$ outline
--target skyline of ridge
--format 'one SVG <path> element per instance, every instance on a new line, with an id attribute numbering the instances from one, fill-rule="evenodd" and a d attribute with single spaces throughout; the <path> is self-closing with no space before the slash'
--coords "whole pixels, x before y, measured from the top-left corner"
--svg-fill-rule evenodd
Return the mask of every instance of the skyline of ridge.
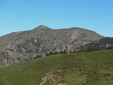
<path id="1" fill-rule="evenodd" d="M 18 32 L 22 32 L 34 30 L 39 28 L 40 26 L 42 30 L 44 27 L 47 28 L 51 29 L 52 30 L 56 30 L 69 29 L 75 28 L 87 30 L 94 32 L 96 32 L 98 34 L 96 31 L 92 30 L 79 27 L 75 27 L 63 28 L 54 29 L 50 27 L 44 25 L 40 25 L 36 27 L 28 30 L 24 30 L 12 32 L 5 34 L 1 36 L 0 37 L 10 34 Z M 103 36 L 102 34 L 101 36 Z M 104 37 L 106 37 L 105 35 Z M 100 34 L 99 33 L 99 35 L 100 35 Z"/>
<path id="2" fill-rule="evenodd" d="M 44 25 L 54 29 L 67 28 L 74 27 L 78 27 L 94 31 L 101 35 L 108 37 L 113 37 L 113 23 L 112 25 L 113 19 L 113 10 L 112 12 L 113 6 L 113 1 L 111 0 L 92 0 L 94 1 L 88 0 L 53 0 L 49 0 L 45 1 L 41 0 L 19 0 L 0 0 L 0 36 L 13 32 L 19 31 L 30 30 L 40 25 Z"/>

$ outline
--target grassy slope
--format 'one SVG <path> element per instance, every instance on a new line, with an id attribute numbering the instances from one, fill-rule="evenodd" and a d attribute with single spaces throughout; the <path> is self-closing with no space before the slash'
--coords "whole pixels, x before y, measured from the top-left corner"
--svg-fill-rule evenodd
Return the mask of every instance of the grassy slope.
<path id="1" fill-rule="evenodd" d="M 55 81 L 49 81 L 44 85 L 58 85 L 58 83 L 68 83 L 68 85 L 112 85 L 113 83 L 113 50 L 105 50 L 103 51 L 92 52 L 86 53 L 75 53 L 64 55 L 55 55 L 42 58 L 37 59 L 19 63 L 1 68 L 0 69 L 0 85 L 39 85 L 41 81 L 41 80 L 44 76 L 44 74 L 50 72 L 52 68 L 54 70 L 56 70 L 51 74 L 57 75 L 57 77 L 55 77 Z"/>

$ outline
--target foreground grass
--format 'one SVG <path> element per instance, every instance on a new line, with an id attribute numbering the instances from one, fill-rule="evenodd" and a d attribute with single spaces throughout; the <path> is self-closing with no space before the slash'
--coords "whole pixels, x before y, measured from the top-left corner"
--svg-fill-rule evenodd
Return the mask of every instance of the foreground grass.
<path id="1" fill-rule="evenodd" d="M 0 69 L 0 85 L 40 85 L 41 81 L 42 83 L 42 78 L 46 77 L 45 78 L 45 81 L 47 81 L 42 84 L 45 85 L 81 85 L 113 85 L 113 50 L 105 50 L 103 51 L 91 52 L 77 53 L 57 55 L 48 56 L 46 57 L 28 61 L 27 62 L 23 62 L 8 66 L 1 68 Z M 48 78 L 46 73 L 50 73 L 48 75 L 53 77 Z"/>

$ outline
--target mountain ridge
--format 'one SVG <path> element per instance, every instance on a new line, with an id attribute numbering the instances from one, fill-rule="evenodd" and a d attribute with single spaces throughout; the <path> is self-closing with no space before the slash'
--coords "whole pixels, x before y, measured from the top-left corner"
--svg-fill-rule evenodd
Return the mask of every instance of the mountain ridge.
<path id="1" fill-rule="evenodd" d="M 111 37 L 106 37 L 102 38 L 93 42 L 86 45 L 80 48 L 82 48 L 82 51 L 89 50 L 90 50 L 93 49 L 91 50 L 96 49 L 100 50 L 107 49 L 112 49 L 113 47 L 113 38 Z"/>
<path id="2" fill-rule="evenodd" d="M 0 37 L 0 62 L 1 62 L 0 66 L 4 65 L 8 65 L 13 63 L 23 61 L 27 59 L 32 59 L 38 55 L 44 56 L 49 53 L 58 51 L 56 52 L 64 51 L 66 50 L 68 52 L 73 50 L 77 50 L 77 48 L 85 45 L 90 43 L 94 41 L 102 38 L 103 36 L 100 35 L 93 31 L 88 30 L 76 27 L 74 27 L 67 29 L 61 29 L 55 30 L 45 26 L 41 25 L 31 30 L 24 31 L 12 33 L 4 36 L 2 37 Z"/>

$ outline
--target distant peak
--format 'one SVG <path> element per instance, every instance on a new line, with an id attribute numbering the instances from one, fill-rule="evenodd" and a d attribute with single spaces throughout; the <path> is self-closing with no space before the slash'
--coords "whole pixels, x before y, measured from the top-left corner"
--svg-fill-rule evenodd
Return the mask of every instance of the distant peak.
<path id="1" fill-rule="evenodd" d="M 47 28 L 49 27 L 43 25 L 39 25 L 38 28 L 42 27 Z"/>
<path id="2" fill-rule="evenodd" d="M 51 29 L 49 27 L 42 25 L 41 25 L 37 27 L 33 30 L 39 29 L 37 30 L 46 29 Z"/>
<path id="3" fill-rule="evenodd" d="M 69 29 L 82 29 L 84 28 L 76 27 L 72 27 Z"/>

